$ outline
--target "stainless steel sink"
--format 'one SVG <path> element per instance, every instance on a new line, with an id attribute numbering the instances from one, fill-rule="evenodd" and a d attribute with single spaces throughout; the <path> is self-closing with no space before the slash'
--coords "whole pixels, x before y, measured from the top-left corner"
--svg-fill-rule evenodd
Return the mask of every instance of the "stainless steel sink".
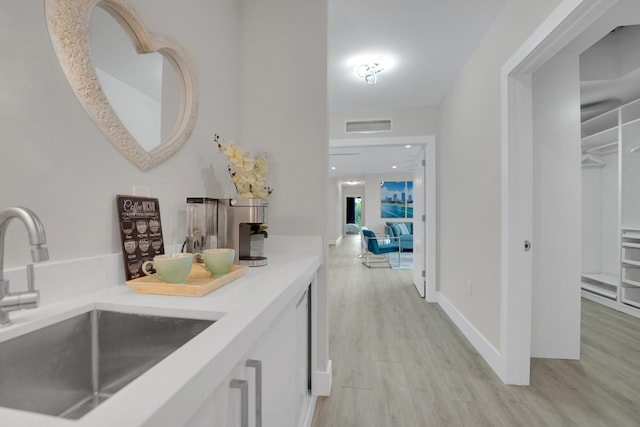
<path id="1" fill-rule="evenodd" d="M 0 406 L 74 419 L 80 418 L 211 325 L 215 321 L 135 314 L 101 310 L 93 310 L 0 343 Z"/>

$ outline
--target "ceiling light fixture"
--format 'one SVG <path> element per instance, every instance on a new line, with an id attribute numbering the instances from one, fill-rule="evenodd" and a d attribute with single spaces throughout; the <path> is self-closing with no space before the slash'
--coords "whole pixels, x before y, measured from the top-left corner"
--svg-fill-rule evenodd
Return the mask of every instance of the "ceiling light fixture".
<path id="1" fill-rule="evenodd" d="M 359 65 L 356 69 L 356 73 L 359 77 L 364 79 L 366 83 L 370 85 L 374 85 L 377 81 L 377 74 L 385 69 L 377 62 L 372 63 L 368 63 Z"/>

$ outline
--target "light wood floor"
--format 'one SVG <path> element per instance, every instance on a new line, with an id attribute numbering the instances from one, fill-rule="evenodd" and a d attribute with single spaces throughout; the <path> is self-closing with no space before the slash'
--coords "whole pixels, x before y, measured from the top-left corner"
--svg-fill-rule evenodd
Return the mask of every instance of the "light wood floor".
<path id="1" fill-rule="evenodd" d="M 438 306 L 419 299 L 412 283 L 412 271 L 385 268 L 369 269 L 360 263 L 358 237 L 354 236 L 330 251 L 329 283 L 330 305 L 330 356 L 333 362 L 333 385 L 331 397 L 318 399 L 312 427 L 403 426 L 581 426 L 640 426 L 640 320 L 617 312 L 583 299 L 582 326 L 582 356 L 580 361 L 533 359 L 531 370 L 531 386 L 505 386 Z"/>

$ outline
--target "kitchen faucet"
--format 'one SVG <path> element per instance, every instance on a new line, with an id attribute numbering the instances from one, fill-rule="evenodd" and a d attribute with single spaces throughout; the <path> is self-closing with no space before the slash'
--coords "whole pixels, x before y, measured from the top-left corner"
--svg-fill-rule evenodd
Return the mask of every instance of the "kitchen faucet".
<path id="1" fill-rule="evenodd" d="M 39 301 L 39 291 L 34 288 L 34 273 L 33 264 L 27 265 L 27 271 L 28 291 L 11 293 L 9 290 L 9 280 L 4 280 L 4 245 L 6 230 L 13 217 L 21 220 L 27 229 L 30 243 L 33 247 L 31 250 L 32 259 L 34 263 L 49 260 L 48 249 L 44 246 L 46 240 L 44 228 L 40 220 L 35 213 L 26 208 L 20 207 L 10 207 L 0 212 L 0 327 L 10 324 L 9 312 L 24 309 L 37 308 Z"/>

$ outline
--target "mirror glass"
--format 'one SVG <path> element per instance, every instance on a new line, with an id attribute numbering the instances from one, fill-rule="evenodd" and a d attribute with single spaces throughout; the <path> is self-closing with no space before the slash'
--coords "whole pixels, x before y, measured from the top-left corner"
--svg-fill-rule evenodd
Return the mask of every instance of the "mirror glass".
<path id="1" fill-rule="evenodd" d="M 148 152 L 159 146 L 171 133 L 178 117 L 180 98 L 180 77 L 174 63 L 159 52 L 140 53 L 136 51 L 132 37 L 110 13 L 98 5 L 91 13 L 90 24 L 90 49 L 97 77 L 111 106 L 123 124 L 142 148 Z"/>

